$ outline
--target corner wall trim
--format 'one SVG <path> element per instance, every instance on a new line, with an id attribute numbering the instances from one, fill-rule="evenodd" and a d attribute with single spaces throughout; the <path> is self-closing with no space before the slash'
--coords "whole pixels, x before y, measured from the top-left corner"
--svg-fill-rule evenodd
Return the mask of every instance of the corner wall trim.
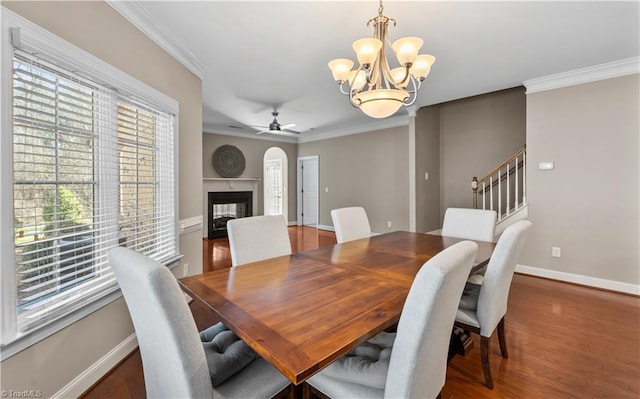
<path id="1" fill-rule="evenodd" d="M 523 84 L 526 88 L 526 94 L 530 94 L 538 92 L 581 84 L 623 76 L 640 73 L 640 56 L 612 62 L 579 69 L 524 81 Z"/>
<path id="2" fill-rule="evenodd" d="M 133 333 L 92 365 L 76 377 L 60 390 L 51 397 L 55 399 L 61 398 L 79 397 L 89 389 L 94 384 L 98 381 L 122 360 L 128 356 L 138 345 L 136 334 Z"/>
<path id="3" fill-rule="evenodd" d="M 552 270 L 517 264 L 515 271 L 519 273 L 566 282 L 592 287 L 640 296 L 640 285 L 633 284 L 587 276 Z"/>

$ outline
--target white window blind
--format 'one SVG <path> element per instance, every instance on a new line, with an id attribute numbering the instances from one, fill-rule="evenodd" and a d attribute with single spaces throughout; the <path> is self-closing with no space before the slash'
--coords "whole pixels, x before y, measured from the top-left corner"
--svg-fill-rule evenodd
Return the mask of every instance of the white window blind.
<path id="1" fill-rule="evenodd" d="M 13 61 L 13 176 L 17 328 L 23 331 L 63 315 L 118 288 L 107 262 L 107 250 L 118 245 L 129 247 L 162 262 L 177 256 L 175 185 L 174 115 L 156 106 L 124 94 L 22 51 L 15 50 Z"/>

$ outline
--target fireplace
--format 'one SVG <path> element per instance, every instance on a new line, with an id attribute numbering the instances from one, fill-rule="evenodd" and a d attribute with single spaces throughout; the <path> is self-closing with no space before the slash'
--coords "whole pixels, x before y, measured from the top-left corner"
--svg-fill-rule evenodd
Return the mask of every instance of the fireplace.
<path id="1" fill-rule="evenodd" d="M 227 237 L 227 232 L 226 223 L 230 220 L 238 218 L 252 216 L 253 198 L 253 192 L 249 191 L 228 191 L 224 192 L 208 192 L 208 239 Z"/>

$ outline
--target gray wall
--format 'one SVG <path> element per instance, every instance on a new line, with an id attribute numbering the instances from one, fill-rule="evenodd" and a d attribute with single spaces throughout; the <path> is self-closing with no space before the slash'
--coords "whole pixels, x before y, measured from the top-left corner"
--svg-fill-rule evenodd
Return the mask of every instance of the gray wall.
<path id="1" fill-rule="evenodd" d="M 104 2 L 12 2 L 2 1 L 2 5 L 162 92 L 179 101 L 180 112 L 179 117 L 179 218 L 183 219 L 201 215 L 202 165 L 201 149 L 202 137 L 202 102 L 201 81 Z M 2 362 L 2 389 L 19 391 L 27 389 L 40 389 L 43 397 L 50 397 L 79 375 L 132 334 L 134 330 L 124 301 L 119 299 L 92 314 Z M 202 234 L 198 231 L 180 237 L 181 252 L 185 255 L 183 262 L 188 263 L 190 273 L 199 273 L 202 269 Z"/>
<path id="2" fill-rule="evenodd" d="M 227 144 L 236 146 L 242 151 L 246 161 L 246 168 L 241 177 L 259 178 L 258 191 L 258 213 L 263 215 L 264 211 L 263 176 L 263 161 L 265 152 L 272 147 L 279 147 L 287 154 L 288 162 L 288 221 L 292 222 L 296 221 L 296 174 L 297 144 L 259 139 L 247 138 L 211 133 L 203 133 L 202 149 L 203 169 L 202 177 L 207 178 L 221 177 L 213 168 L 212 159 L 213 153 L 219 146 Z M 203 232 L 205 236 L 207 232 Z"/>
<path id="3" fill-rule="evenodd" d="M 437 105 L 439 110 L 440 148 L 440 223 L 444 215 L 444 211 L 449 207 L 472 207 L 472 192 L 470 187 L 472 176 L 482 178 L 501 162 L 514 153 L 526 143 L 526 99 L 523 86 L 512 89 L 490 93 Z"/>
<path id="4" fill-rule="evenodd" d="M 409 192 L 408 163 L 409 139 L 408 126 L 397 127 L 313 142 L 299 144 L 298 156 L 319 155 L 319 225 L 333 226 L 330 215 L 331 209 L 352 206 L 363 206 L 366 210 L 370 220 L 372 231 L 379 233 L 397 230 L 409 230 Z M 387 227 L 387 221 L 392 221 L 392 228 Z"/>
<path id="5" fill-rule="evenodd" d="M 632 284 L 640 284 L 639 231 L 639 161 L 640 103 L 638 93 L 640 81 L 638 74 L 527 95 L 527 110 L 528 184 L 529 218 L 534 224 L 520 263 L 525 265 Z M 540 161 L 553 161 L 555 166 L 554 170 L 544 171 L 537 169 Z M 551 246 L 562 247 L 562 258 L 551 258 Z"/>
<path id="6" fill-rule="evenodd" d="M 415 148 L 416 156 L 416 232 L 424 232 L 439 229 L 441 225 L 440 214 L 440 143 L 439 110 L 437 106 L 421 108 L 417 113 L 416 120 Z M 428 181 L 424 174 L 428 172 Z"/>

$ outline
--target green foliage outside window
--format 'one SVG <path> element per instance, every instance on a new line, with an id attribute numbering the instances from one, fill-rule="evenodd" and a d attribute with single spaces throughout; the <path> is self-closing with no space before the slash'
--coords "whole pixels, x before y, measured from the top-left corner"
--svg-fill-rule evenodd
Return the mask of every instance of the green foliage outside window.
<path id="1" fill-rule="evenodd" d="M 55 191 L 48 197 L 43 209 L 43 219 L 47 222 L 51 223 L 56 221 L 65 222 L 69 222 L 69 224 L 80 224 L 82 221 L 84 210 L 82 203 L 78 199 L 74 192 L 61 185 L 59 192 L 57 197 Z"/>

